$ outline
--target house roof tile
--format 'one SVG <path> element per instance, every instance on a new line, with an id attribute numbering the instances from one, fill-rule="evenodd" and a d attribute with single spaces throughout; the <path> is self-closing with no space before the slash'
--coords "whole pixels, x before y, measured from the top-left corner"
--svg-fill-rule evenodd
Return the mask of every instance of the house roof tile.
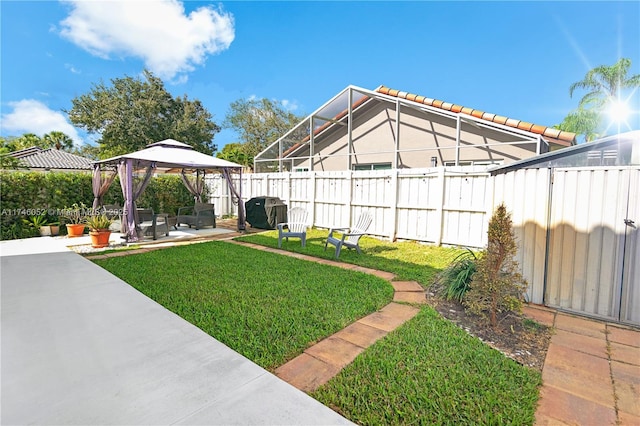
<path id="1" fill-rule="evenodd" d="M 33 147 L 10 153 L 11 156 L 21 159 L 30 169 L 53 169 L 76 170 L 92 170 L 92 160 L 70 153 L 52 148 L 48 149 L 42 149 L 38 147 Z"/>
<path id="2" fill-rule="evenodd" d="M 544 126 L 526 122 L 512 118 L 505 117 L 475 109 L 430 98 L 389 88 L 381 85 L 376 91 L 387 95 L 402 98 L 419 103 L 438 108 L 458 113 L 463 113 L 480 119 L 539 134 L 547 138 L 556 139 L 558 143 L 565 145 L 571 145 L 576 143 L 576 134 Z"/>

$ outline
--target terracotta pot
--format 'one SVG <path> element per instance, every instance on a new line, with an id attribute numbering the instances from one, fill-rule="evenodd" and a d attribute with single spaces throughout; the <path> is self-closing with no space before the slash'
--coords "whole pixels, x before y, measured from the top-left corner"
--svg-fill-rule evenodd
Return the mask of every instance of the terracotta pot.
<path id="1" fill-rule="evenodd" d="M 107 229 L 102 230 L 95 230 L 88 232 L 91 237 L 92 247 L 95 248 L 101 248 L 109 246 L 109 240 L 111 231 Z"/>
<path id="2" fill-rule="evenodd" d="M 66 224 L 67 232 L 68 237 L 78 237 L 83 235 L 84 233 L 85 225 L 83 224 Z"/>
<path id="3" fill-rule="evenodd" d="M 50 225 L 51 235 L 54 236 L 58 236 L 59 234 L 59 225 Z"/>

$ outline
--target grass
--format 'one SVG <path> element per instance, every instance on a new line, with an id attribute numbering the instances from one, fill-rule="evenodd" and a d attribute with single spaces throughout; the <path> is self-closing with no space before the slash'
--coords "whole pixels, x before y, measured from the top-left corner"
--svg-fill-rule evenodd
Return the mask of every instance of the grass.
<path id="1" fill-rule="evenodd" d="M 379 309 L 391 301 L 394 289 L 385 280 L 366 274 L 318 264 L 222 242 L 210 242 L 160 250 L 139 254 L 93 261 L 125 281 L 146 295 L 248 358 L 265 368 L 272 370 L 299 354 L 312 343 L 338 331 L 360 318 Z"/>
<path id="2" fill-rule="evenodd" d="M 343 249 L 339 258 L 341 262 L 354 264 L 365 267 L 396 273 L 396 279 L 401 281 L 410 280 L 416 281 L 426 287 L 430 285 L 436 274 L 461 252 L 461 249 L 431 246 L 412 241 L 391 243 L 365 236 L 360 239 L 360 244 L 364 255 L 360 255 L 354 250 Z M 327 230 L 312 229 L 307 231 L 307 242 L 306 247 L 302 248 L 299 239 L 292 239 L 288 242 L 283 241 L 281 249 L 326 259 L 334 259 L 335 249 L 332 245 L 324 251 L 324 241 L 327 235 Z M 235 239 L 239 241 L 249 242 L 269 247 L 277 248 L 277 231 L 267 231 L 262 233 L 247 235 Z"/>
<path id="3" fill-rule="evenodd" d="M 389 302 L 393 291 L 387 282 L 368 275 L 221 242 L 212 242 L 165 249 L 147 253 L 95 261 L 150 297 L 260 365 L 272 370 L 300 353 L 307 347 Z M 423 307 L 417 316 L 367 349 L 337 376 L 311 395 L 356 423 L 371 425 L 450 424 L 533 424 L 541 377 L 539 372 L 519 365 L 446 320 L 430 307 Z M 461 251 L 408 242 L 391 243 L 365 237 L 361 241 L 362 255 L 343 250 L 340 261 L 392 272 L 401 280 L 415 280 L 426 286 Z M 333 259 L 333 250 L 323 251 L 326 231 L 312 230 L 308 233 L 307 248 L 302 250 L 298 239 L 283 243 L 283 249 L 327 259 Z M 277 247 L 277 231 L 241 237 L 237 239 L 271 247 Z"/>
<path id="4" fill-rule="evenodd" d="M 537 371 L 523 367 L 482 343 L 440 316 L 431 308 L 425 306 L 416 317 L 368 349 L 338 375 L 311 395 L 322 403 L 333 408 L 355 423 L 370 425 L 454 424 L 533 424 L 541 376 Z"/>

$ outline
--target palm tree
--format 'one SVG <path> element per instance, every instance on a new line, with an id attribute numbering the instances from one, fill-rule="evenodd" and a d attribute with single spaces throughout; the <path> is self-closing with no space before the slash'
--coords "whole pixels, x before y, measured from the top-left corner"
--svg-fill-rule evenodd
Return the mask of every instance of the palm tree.
<path id="1" fill-rule="evenodd" d="M 585 135 L 585 139 L 588 141 L 601 135 L 601 131 L 603 120 L 603 115 L 608 108 L 621 102 L 623 90 L 640 87 L 640 73 L 627 78 L 631 64 L 631 60 L 627 58 L 622 58 L 612 66 L 601 65 L 587 72 L 583 80 L 573 83 L 569 89 L 569 93 L 572 98 L 576 89 L 584 89 L 589 91 L 581 99 L 577 109 L 569 114 L 558 127 L 562 130 L 569 131 Z"/>
<path id="2" fill-rule="evenodd" d="M 55 147 L 57 149 L 61 149 L 70 152 L 73 148 L 73 140 L 69 136 L 64 133 L 60 131 L 52 131 L 42 137 L 44 147 L 49 148 Z"/>
<path id="3" fill-rule="evenodd" d="M 586 108 L 591 105 L 599 106 L 603 108 L 612 102 L 621 100 L 621 90 L 640 86 L 640 74 L 627 78 L 627 74 L 631 65 L 631 60 L 627 58 L 621 58 L 617 63 L 611 66 L 599 66 L 587 72 L 583 80 L 574 83 L 570 86 L 569 91 L 571 98 L 576 89 L 585 89 L 590 91 L 580 99 L 579 107 Z"/>

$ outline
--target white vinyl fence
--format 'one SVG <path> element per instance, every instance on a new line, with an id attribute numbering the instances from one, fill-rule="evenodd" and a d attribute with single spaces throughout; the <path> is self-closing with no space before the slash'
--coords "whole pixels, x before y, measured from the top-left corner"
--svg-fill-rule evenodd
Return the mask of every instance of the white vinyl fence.
<path id="1" fill-rule="evenodd" d="M 492 179 L 487 172 L 460 168 L 456 170 L 436 169 L 383 170 L 378 171 L 272 173 L 243 175 L 242 189 L 243 201 L 259 196 L 272 196 L 281 198 L 289 207 L 303 207 L 309 211 L 313 227 L 349 227 L 352 218 L 357 217 L 361 210 L 369 210 L 374 218 L 369 234 L 392 240 L 415 240 L 437 244 L 456 245 L 480 248 L 486 243 L 487 216 L 493 211 L 492 199 L 493 195 Z M 218 214 L 237 215 L 237 206 L 232 206 L 228 190 L 221 180 L 215 176 L 209 178 L 210 202 L 215 203 Z"/>
<path id="2" fill-rule="evenodd" d="M 640 233 L 635 227 L 640 221 L 640 170 L 636 167 L 610 168 L 522 169 L 494 176 L 482 169 L 452 168 L 364 171 L 275 173 L 243 175 L 242 190 L 243 202 L 253 197 L 272 196 L 281 198 L 289 207 L 303 207 L 309 211 L 311 225 L 322 228 L 348 227 L 361 210 L 369 210 L 374 218 L 369 234 L 391 240 L 413 240 L 433 244 L 482 248 L 486 245 L 488 222 L 495 207 L 504 202 L 511 215 L 519 248 L 517 258 L 529 286 L 528 297 L 530 301 L 582 314 L 640 325 Z M 237 206 L 233 205 L 226 184 L 214 175 L 208 181 L 211 198 L 219 215 L 237 215 Z M 636 225 L 624 225 L 633 218 Z"/>

